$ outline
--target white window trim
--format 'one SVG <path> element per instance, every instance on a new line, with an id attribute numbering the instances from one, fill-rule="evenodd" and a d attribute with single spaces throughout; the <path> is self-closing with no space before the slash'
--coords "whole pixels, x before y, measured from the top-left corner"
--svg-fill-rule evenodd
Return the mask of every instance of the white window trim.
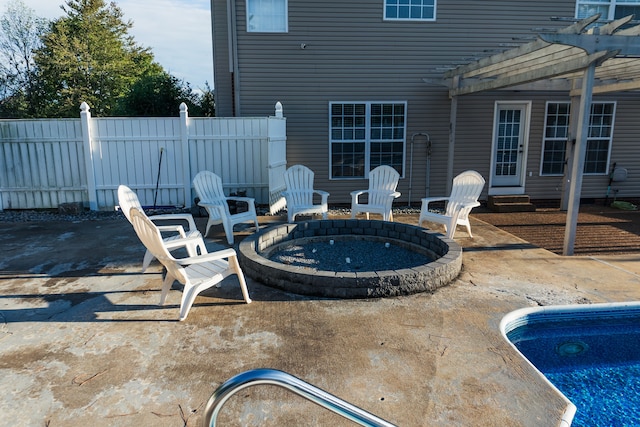
<path id="1" fill-rule="evenodd" d="M 542 136 L 542 144 L 540 158 L 539 177 L 554 177 L 563 176 L 565 173 L 559 174 L 549 174 L 543 173 L 545 150 L 547 141 L 556 140 L 558 139 L 546 138 L 546 133 L 548 114 L 548 109 L 550 104 L 568 104 L 570 109 L 571 103 L 567 101 L 547 101 L 545 104 L 545 113 L 543 129 Z M 565 159 L 566 161 L 567 150 L 569 142 L 568 139 L 570 136 L 571 128 L 570 130 L 570 123 L 567 135 L 567 139 L 565 143 Z"/>
<path id="2" fill-rule="evenodd" d="M 285 27 L 283 31 L 277 30 L 272 31 L 258 30 L 250 30 L 250 26 L 249 19 L 250 19 L 249 12 L 249 2 L 252 0 L 245 0 L 246 25 L 246 31 L 249 33 L 277 34 L 281 34 L 288 33 L 288 0 L 284 0 L 285 6 L 284 4 L 285 12 Z"/>
<path id="3" fill-rule="evenodd" d="M 392 22 L 435 22 L 437 17 L 437 0 L 434 0 L 434 11 L 433 18 L 388 18 L 386 14 L 386 0 L 383 0 L 383 21 Z"/>
<path id="4" fill-rule="evenodd" d="M 347 100 L 343 101 L 330 101 L 328 107 L 329 167 L 329 180 L 343 181 L 348 180 L 357 180 L 368 179 L 371 167 L 371 104 L 404 104 L 404 133 L 402 139 L 403 146 L 402 161 L 402 173 L 400 178 L 404 178 L 406 171 L 407 128 L 408 112 L 408 101 L 389 100 L 381 101 L 352 101 Z M 334 177 L 332 164 L 333 156 L 333 144 L 341 142 L 352 143 L 361 142 L 357 140 L 334 141 L 331 135 L 332 104 L 365 104 L 366 108 L 365 139 L 364 138 L 365 150 L 365 154 L 364 177 Z"/>
<path id="5" fill-rule="evenodd" d="M 604 170 L 603 172 L 591 173 L 585 173 L 583 170 L 583 175 L 588 176 L 601 176 L 608 175 L 609 173 L 611 157 L 611 153 L 613 142 L 613 136 L 615 131 L 615 127 L 617 106 L 617 101 L 606 101 L 596 102 L 592 101 L 592 105 L 595 104 L 613 104 L 612 117 L 611 130 L 610 134 L 608 138 L 608 143 L 607 158 Z M 590 139 L 597 140 L 606 139 L 601 137 L 595 138 L 591 138 L 587 136 L 587 145 Z M 591 118 L 591 113 L 589 116 L 589 123 Z M 585 160 L 585 167 L 586 165 L 586 158 Z"/>
<path id="6" fill-rule="evenodd" d="M 609 137 L 607 159 L 604 172 L 589 173 L 583 172 L 583 176 L 600 176 L 607 175 L 609 172 L 611 161 L 611 153 L 615 128 L 617 105 L 617 101 L 592 101 L 591 105 L 598 104 L 613 104 L 611 132 Z M 539 176 L 544 177 L 556 177 L 565 175 L 563 174 L 542 174 L 546 138 L 544 134 L 546 130 L 547 116 L 547 108 L 550 103 L 559 104 L 571 104 L 566 101 L 547 101 L 545 108 L 545 113 L 542 145 L 540 159 L 540 169 Z M 565 147 L 565 157 L 567 156 L 566 151 L 572 142 L 568 140 Z M 591 140 L 601 140 L 606 138 L 591 138 L 587 136 L 587 143 Z M 571 128 L 569 131 L 568 138 L 572 137 L 571 132 Z M 588 121 L 589 120 L 590 123 L 591 115 L 590 113 Z M 586 158 L 585 160 L 585 166 L 586 164 Z"/>
<path id="7" fill-rule="evenodd" d="M 608 16 L 601 16 L 599 20 L 606 20 L 610 21 L 615 19 L 615 10 L 617 5 L 638 6 L 640 7 L 640 3 L 629 2 L 622 0 L 610 0 L 605 3 L 605 2 L 589 0 L 576 0 L 575 11 L 575 18 L 578 18 L 579 14 L 579 9 L 580 5 L 587 5 L 589 4 L 595 6 L 608 6 Z"/>

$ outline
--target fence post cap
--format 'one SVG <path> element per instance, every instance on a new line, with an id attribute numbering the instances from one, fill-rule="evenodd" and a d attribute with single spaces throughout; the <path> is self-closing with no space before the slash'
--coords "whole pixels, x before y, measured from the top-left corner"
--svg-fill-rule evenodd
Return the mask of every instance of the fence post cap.
<path id="1" fill-rule="evenodd" d="M 275 105 L 275 116 L 279 118 L 282 118 L 283 116 L 283 107 L 281 103 L 281 102 L 277 101 Z"/>
<path id="2" fill-rule="evenodd" d="M 86 112 L 90 110 L 90 106 L 85 102 L 82 102 L 80 106 L 80 110 L 84 112 Z"/>

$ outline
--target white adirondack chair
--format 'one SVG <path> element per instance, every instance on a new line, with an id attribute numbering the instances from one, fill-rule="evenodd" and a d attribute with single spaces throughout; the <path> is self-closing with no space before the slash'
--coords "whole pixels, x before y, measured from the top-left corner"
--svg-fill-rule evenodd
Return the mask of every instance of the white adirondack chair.
<path id="1" fill-rule="evenodd" d="M 314 172 L 305 166 L 301 165 L 295 165 L 285 170 L 284 177 L 286 191 L 282 193 L 286 201 L 288 217 L 288 222 L 293 222 L 296 215 L 321 214 L 323 219 L 327 219 L 328 207 L 328 199 L 329 193 L 325 191 L 313 189 L 314 179 Z M 314 204 L 314 194 L 319 195 L 321 199 L 319 204 Z"/>
<path id="2" fill-rule="evenodd" d="M 194 256 L 200 253 L 206 253 L 206 247 L 201 234 L 198 230 L 191 214 L 184 214 L 171 214 L 153 215 L 148 218 L 152 221 L 170 221 L 174 222 L 179 221 L 187 224 L 187 230 L 185 230 L 183 225 L 178 224 L 172 225 L 157 225 L 159 230 L 164 233 L 171 232 L 171 235 L 163 237 L 163 241 L 167 250 L 172 250 L 185 247 L 189 256 Z M 124 185 L 118 186 L 118 200 L 120 208 L 129 222 L 131 222 L 130 209 L 135 208 L 144 213 L 143 209 L 136 193 L 128 187 Z M 144 272 L 155 257 L 148 249 L 143 258 L 142 272 Z"/>
<path id="3" fill-rule="evenodd" d="M 476 171 L 469 170 L 461 173 L 454 178 L 451 193 L 449 197 L 423 198 L 418 224 L 420 227 L 424 221 L 439 223 L 445 225 L 446 233 L 447 237 L 453 238 L 457 225 L 465 226 L 470 237 L 473 238 L 469 218 L 469 214 L 473 208 L 479 206 L 478 198 L 484 186 L 485 182 L 484 178 Z M 429 211 L 429 204 L 438 201 L 446 201 L 446 209 L 444 214 Z"/>
<path id="4" fill-rule="evenodd" d="M 193 184 L 196 192 L 200 200 L 198 205 L 206 208 L 209 216 L 204 236 L 208 235 L 210 229 L 213 225 L 222 224 L 224 228 L 228 244 L 232 245 L 234 242 L 233 227 L 237 224 L 249 222 L 254 222 L 256 231 L 260 228 L 259 227 L 255 206 L 255 199 L 247 197 L 227 197 L 224 193 L 221 177 L 209 171 L 201 171 L 194 177 Z M 245 202 L 248 207 L 247 211 L 232 214 L 229 209 L 228 201 Z"/>
<path id="5" fill-rule="evenodd" d="M 218 286 L 221 281 L 228 276 L 236 274 L 238 278 L 244 299 L 247 303 L 251 303 L 244 276 L 237 259 L 236 250 L 229 248 L 211 253 L 206 252 L 197 256 L 178 259 L 174 258 L 166 248 L 159 230 L 149 219 L 145 214 L 136 208 L 132 208 L 130 212 L 133 226 L 140 239 L 150 252 L 166 267 L 167 273 L 163 282 L 160 305 L 164 305 L 169 290 L 176 279 L 184 285 L 181 301 L 179 319 L 181 321 L 185 320 L 198 294 L 205 290 L 214 286 Z"/>
<path id="6" fill-rule="evenodd" d="M 400 197 L 401 193 L 396 191 L 399 179 L 399 173 L 392 167 L 383 165 L 375 168 L 369 174 L 369 186 L 368 190 L 361 190 L 351 192 L 352 201 L 351 206 L 351 218 L 355 218 L 356 214 L 361 213 L 365 213 L 368 220 L 370 212 L 382 215 L 384 221 L 393 221 L 392 204 L 394 199 Z M 359 203 L 359 197 L 364 194 L 368 194 L 368 199 L 366 203 Z"/>

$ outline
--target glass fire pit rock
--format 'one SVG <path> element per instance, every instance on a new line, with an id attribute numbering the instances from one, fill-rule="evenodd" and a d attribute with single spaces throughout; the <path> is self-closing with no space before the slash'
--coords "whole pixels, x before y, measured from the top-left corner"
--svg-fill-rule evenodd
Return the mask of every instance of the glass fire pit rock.
<path id="1" fill-rule="evenodd" d="M 307 221 L 270 227 L 244 239 L 239 246 L 239 258 L 242 269 L 246 275 L 268 286 L 302 295 L 332 298 L 371 298 L 386 297 L 433 291 L 448 284 L 458 276 L 462 267 L 462 249 L 458 244 L 442 235 L 424 228 L 407 224 L 373 220 L 336 219 Z M 315 242 L 330 242 L 339 242 L 348 247 L 350 242 L 371 242 L 372 251 L 401 249 L 424 255 L 425 263 L 397 269 L 378 270 L 372 265 L 353 271 L 318 270 L 269 260 L 277 252 L 298 245 L 303 246 Z M 345 259 L 350 255 L 345 252 Z"/>

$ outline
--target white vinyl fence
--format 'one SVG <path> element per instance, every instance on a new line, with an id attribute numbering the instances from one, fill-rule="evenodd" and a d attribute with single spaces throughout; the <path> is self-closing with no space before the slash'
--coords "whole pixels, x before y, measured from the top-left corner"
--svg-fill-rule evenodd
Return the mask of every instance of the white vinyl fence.
<path id="1" fill-rule="evenodd" d="M 282 106 L 277 102 L 274 116 L 251 118 L 189 118 L 186 104 L 180 104 L 180 118 L 92 118 L 88 104 L 82 103 L 80 119 L 0 120 L 0 209 L 43 209 L 56 208 L 62 203 L 79 202 L 93 210 L 112 210 L 117 204 L 117 187 L 124 183 L 137 192 L 143 206 L 192 206 L 195 195 L 190 182 L 200 170 L 210 170 L 220 176 L 228 193 L 245 192 L 247 196 L 256 198 L 256 204 L 270 204 L 275 212 L 284 186 L 282 176 L 286 166 L 286 120 L 282 114 Z"/>

